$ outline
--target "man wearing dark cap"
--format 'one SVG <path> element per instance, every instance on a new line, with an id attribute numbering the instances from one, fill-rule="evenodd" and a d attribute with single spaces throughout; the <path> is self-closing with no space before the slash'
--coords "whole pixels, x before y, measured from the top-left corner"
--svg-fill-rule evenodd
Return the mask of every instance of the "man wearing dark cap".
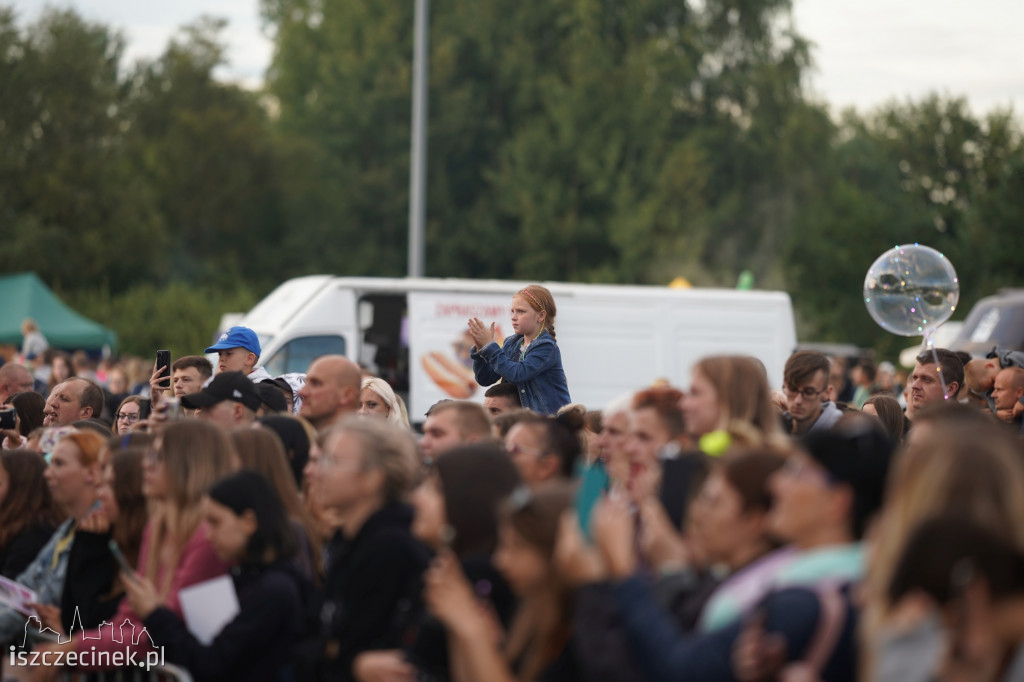
<path id="1" fill-rule="evenodd" d="M 262 400 L 262 404 L 257 413 L 258 418 L 267 415 L 284 413 L 289 411 L 288 402 L 274 379 L 254 384 L 254 385 Z"/>
<path id="2" fill-rule="evenodd" d="M 285 408 L 279 411 L 290 413 L 297 413 L 294 391 L 293 387 L 285 376 L 281 376 L 262 383 L 274 386 L 280 391 L 285 401 Z M 304 373 L 300 375 L 296 374 L 291 376 L 301 376 L 304 384 L 305 377 Z"/>
<path id="3" fill-rule="evenodd" d="M 217 373 L 222 373 L 235 371 L 240 372 L 254 382 L 260 382 L 271 378 L 268 372 L 263 368 L 255 368 L 261 353 L 261 347 L 258 337 L 252 329 L 242 326 L 234 326 L 223 333 L 215 344 L 205 349 L 205 353 L 218 353 Z"/>
<path id="4" fill-rule="evenodd" d="M 181 397 L 181 403 L 184 407 L 196 410 L 196 416 L 210 421 L 230 430 L 251 425 L 256 417 L 256 413 L 263 403 L 262 399 L 254 384 L 240 371 L 228 371 L 217 374 L 203 391 Z"/>

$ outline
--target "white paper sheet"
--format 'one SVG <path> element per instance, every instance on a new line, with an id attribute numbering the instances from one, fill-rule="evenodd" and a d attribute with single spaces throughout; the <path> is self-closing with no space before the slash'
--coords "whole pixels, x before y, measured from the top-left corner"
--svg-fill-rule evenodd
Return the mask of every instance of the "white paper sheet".
<path id="1" fill-rule="evenodd" d="M 35 611 L 27 606 L 27 604 L 37 602 L 37 596 L 35 592 L 28 588 L 10 579 L 0 576 L 0 605 L 5 605 L 25 615 L 32 616 L 36 615 Z"/>
<path id="2" fill-rule="evenodd" d="M 226 624 L 233 620 L 240 610 L 233 582 L 230 576 L 225 575 L 217 578 L 190 586 L 179 591 L 179 599 L 187 628 L 202 644 L 209 645 Z"/>

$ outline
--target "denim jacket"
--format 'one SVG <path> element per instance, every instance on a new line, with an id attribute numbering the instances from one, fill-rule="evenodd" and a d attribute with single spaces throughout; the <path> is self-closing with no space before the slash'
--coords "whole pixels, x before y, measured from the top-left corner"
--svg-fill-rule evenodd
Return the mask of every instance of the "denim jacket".
<path id="1" fill-rule="evenodd" d="M 73 537 L 67 537 L 74 533 L 74 519 L 69 519 L 60 526 L 34 560 L 16 579 L 18 583 L 36 592 L 38 603 L 54 605 L 60 605 Z M 7 606 L 0 606 L 0 643 L 15 640 L 21 646 L 28 617 Z M 70 541 L 62 543 L 63 539 Z"/>
<path id="2" fill-rule="evenodd" d="M 518 386 L 522 407 L 531 409 L 542 414 L 555 414 L 559 408 L 571 402 L 557 344 L 548 332 L 544 331 L 529 345 L 523 359 L 519 359 L 519 349 L 523 339 L 522 335 L 508 336 L 500 349 L 495 341 L 482 348 L 471 351 L 474 373 L 479 385 L 488 386 L 501 379 Z"/>

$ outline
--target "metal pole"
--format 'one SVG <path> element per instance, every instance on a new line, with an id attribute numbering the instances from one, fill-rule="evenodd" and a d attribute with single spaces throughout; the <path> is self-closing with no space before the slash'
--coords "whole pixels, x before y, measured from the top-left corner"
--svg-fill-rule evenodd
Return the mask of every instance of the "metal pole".
<path id="1" fill-rule="evenodd" d="M 415 0 L 415 17 L 413 75 L 412 136 L 411 142 L 408 271 L 408 277 L 423 277 L 425 273 L 426 168 L 427 151 L 426 128 L 428 116 L 427 86 L 428 82 L 429 0 Z"/>

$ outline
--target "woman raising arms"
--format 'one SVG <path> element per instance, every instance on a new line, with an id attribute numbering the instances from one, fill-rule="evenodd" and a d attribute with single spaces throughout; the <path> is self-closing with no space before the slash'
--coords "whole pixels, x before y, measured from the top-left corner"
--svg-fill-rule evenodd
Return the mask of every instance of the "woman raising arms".
<path id="1" fill-rule="evenodd" d="M 488 329 L 477 317 L 469 320 L 469 332 L 476 344 L 471 353 L 475 377 L 478 383 L 487 387 L 500 379 L 518 386 L 522 406 L 542 414 L 555 414 L 559 408 L 571 402 L 554 329 L 556 307 L 551 292 L 541 285 L 528 285 L 513 296 L 511 308 L 511 321 L 515 334 L 506 338 L 500 348 L 494 340 L 495 326 L 493 322 Z"/>

